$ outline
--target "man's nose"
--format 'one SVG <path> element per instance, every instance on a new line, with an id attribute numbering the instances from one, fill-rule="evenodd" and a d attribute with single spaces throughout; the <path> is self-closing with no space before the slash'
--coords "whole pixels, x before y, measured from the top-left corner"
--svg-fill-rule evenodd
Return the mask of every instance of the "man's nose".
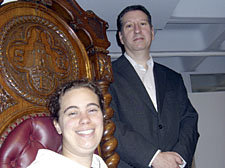
<path id="1" fill-rule="evenodd" d="M 136 33 L 140 33 L 141 32 L 141 28 L 140 28 L 139 24 L 135 24 L 134 27 L 135 34 Z"/>

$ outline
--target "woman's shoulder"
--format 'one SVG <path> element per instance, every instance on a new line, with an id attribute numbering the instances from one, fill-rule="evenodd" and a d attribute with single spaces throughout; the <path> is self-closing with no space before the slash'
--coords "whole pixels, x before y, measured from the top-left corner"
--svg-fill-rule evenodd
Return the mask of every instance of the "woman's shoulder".
<path id="1" fill-rule="evenodd" d="M 35 159 L 31 164 L 31 165 L 26 168 L 50 168 L 48 167 L 60 168 L 64 167 L 69 168 L 75 168 L 73 167 L 81 168 L 85 168 L 85 167 L 64 156 L 60 154 L 50 150 L 44 149 L 39 149 L 37 155 Z"/>
<path id="2" fill-rule="evenodd" d="M 92 166 L 90 167 L 95 168 L 108 168 L 106 164 L 102 158 L 98 155 L 94 154 L 93 157 Z"/>

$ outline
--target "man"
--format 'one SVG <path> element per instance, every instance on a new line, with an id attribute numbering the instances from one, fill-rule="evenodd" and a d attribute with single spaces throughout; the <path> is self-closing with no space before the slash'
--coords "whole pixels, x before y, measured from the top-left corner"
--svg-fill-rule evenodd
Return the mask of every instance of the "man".
<path id="1" fill-rule="evenodd" d="M 114 80 L 110 87 L 110 92 L 112 96 L 111 106 L 114 110 L 114 121 L 116 125 L 115 137 L 118 139 L 118 146 L 117 151 L 121 158 L 119 168 L 131 168 L 129 167 L 144 168 L 150 167 L 159 168 L 169 168 L 190 167 L 191 165 L 199 135 L 197 129 L 198 114 L 191 104 L 187 96 L 187 92 L 182 79 L 181 75 L 170 69 L 153 61 L 149 51 L 154 35 L 153 27 L 151 23 L 151 15 L 143 6 L 137 5 L 126 7 L 119 15 L 117 21 L 117 35 L 123 54 L 119 59 L 112 63 Z"/>

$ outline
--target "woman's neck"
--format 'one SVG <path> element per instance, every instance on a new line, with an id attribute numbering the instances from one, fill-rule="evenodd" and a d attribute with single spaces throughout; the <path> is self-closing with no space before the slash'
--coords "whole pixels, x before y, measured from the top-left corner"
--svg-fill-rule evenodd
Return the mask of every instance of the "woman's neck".
<path id="1" fill-rule="evenodd" d="M 78 154 L 77 155 L 68 151 L 63 150 L 62 155 L 76 162 L 77 163 L 78 163 L 88 168 L 90 168 L 92 163 L 93 155 L 94 154 L 86 154 L 82 155 Z"/>

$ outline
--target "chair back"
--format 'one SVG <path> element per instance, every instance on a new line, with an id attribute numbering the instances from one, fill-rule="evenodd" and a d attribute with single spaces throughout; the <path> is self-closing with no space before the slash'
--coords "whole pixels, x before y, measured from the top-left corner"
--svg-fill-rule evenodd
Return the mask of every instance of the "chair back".
<path id="1" fill-rule="evenodd" d="M 9 167 L 24 168 L 33 160 L 36 153 L 39 148 L 47 148 L 58 152 L 61 150 L 60 141 L 60 136 L 55 132 L 49 117 L 49 113 L 46 106 L 49 97 L 59 85 L 68 81 L 78 79 L 88 79 L 97 83 L 101 89 L 104 95 L 106 112 L 104 116 L 105 122 L 105 128 L 103 137 L 98 151 L 99 155 L 103 157 L 109 167 L 116 167 L 119 161 L 119 157 L 115 151 L 117 144 L 117 140 L 113 137 L 115 126 L 111 119 L 113 115 L 113 111 L 109 106 L 111 97 L 107 90 L 112 78 L 111 61 L 107 49 L 110 44 L 106 35 L 107 23 L 94 14 L 92 11 L 85 11 L 73 0 L 21 0 L 19 1 L 11 2 L 1 5 L 2 1 L 0 1 L 0 92 L 0 168 L 7 168 Z"/>

